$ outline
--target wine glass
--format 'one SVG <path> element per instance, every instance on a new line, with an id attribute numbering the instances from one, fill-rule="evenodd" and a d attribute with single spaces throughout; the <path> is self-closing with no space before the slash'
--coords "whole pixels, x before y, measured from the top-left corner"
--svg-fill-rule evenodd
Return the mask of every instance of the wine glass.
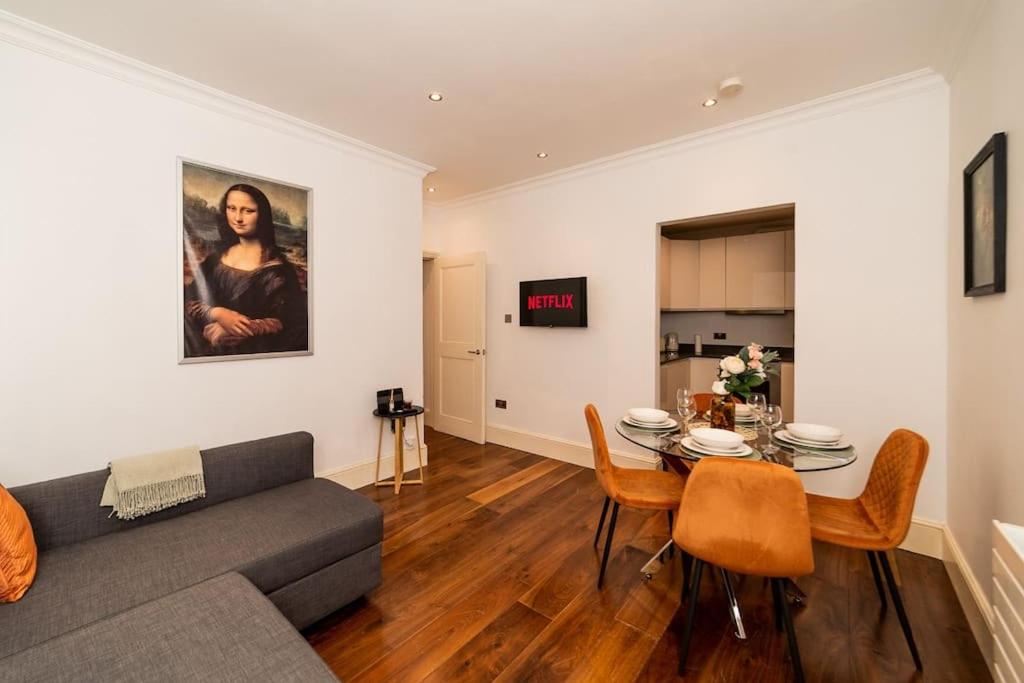
<path id="1" fill-rule="evenodd" d="M 688 388 L 681 388 L 677 390 L 677 411 L 683 422 L 683 430 L 680 438 L 685 437 L 688 431 L 688 422 L 697 415 L 696 404 L 693 395 Z"/>
<path id="2" fill-rule="evenodd" d="M 781 406 L 770 404 L 762 411 L 761 420 L 768 430 L 768 441 L 764 451 L 770 456 L 777 452 L 778 448 L 772 443 L 772 435 L 775 429 L 783 424 L 783 416 Z"/>
<path id="3" fill-rule="evenodd" d="M 747 405 L 749 406 L 755 422 L 755 429 L 759 428 L 762 416 L 762 415 L 767 405 L 765 394 L 757 393 L 752 393 L 747 400 Z"/>

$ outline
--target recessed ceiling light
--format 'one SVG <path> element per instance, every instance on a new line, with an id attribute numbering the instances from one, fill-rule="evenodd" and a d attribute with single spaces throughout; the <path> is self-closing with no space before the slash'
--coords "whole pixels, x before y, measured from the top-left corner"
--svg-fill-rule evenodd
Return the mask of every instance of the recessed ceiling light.
<path id="1" fill-rule="evenodd" d="M 535 155 L 539 158 L 543 159 L 548 157 L 548 153 L 544 152 L 540 152 Z"/>
<path id="2" fill-rule="evenodd" d="M 430 101 L 435 102 L 439 102 L 443 100 L 445 96 L 441 92 L 437 91 L 431 91 L 427 96 Z"/>
<path id="3" fill-rule="evenodd" d="M 715 106 L 718 102 L 718 100 L 714 98 L 708 98 L 702 102 L 702 107 L 709 108 Z"/>
<path id="4" fill-rule="evenodd" d="M 433 193 L 436 192 L 436 188 L 431 186 L 432 187 L 428 187 L 427 190 L 429 193 Z"/>

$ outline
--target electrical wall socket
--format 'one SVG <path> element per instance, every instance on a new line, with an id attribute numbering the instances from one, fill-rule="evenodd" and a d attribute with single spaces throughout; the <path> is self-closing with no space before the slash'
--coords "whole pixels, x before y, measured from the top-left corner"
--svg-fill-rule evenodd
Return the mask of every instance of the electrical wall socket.
<path id="1" fill-rule="evenodd" d="M 511 323 L 512 321 L 512 314 L 505 314 L 504 317 L 504 322 L 507 323 Z"/>
<path id="2" fill-rule="evenodd" d="M 727 336 L 725 332 L 714 332 L 713 335 L 713 339 L 718 340 L 724 340 L 728 337 Z"/>
<path id="3" fill-rule="evenodd" d="M 502 399 L 496 399 L 495 404 L 496 408 L 503 409 L 507 409 L 507 401 Z"/>

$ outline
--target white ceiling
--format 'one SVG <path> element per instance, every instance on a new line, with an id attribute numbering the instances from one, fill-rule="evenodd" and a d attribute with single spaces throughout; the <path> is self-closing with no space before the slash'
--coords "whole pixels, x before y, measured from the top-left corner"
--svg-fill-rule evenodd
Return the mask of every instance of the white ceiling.
<path id="1" fill-rule="evenodd" d="M 429 164 L 439 169 L 424 183 L 438 188 L 428 199 L 441 202 L 926 67 L 945 71 L 978 0 L 291 0 L 240 2 L 236 0 L 0 0 L 3 9 L 120 53 Z M 699 106 L 724 76 L 741 75 L 746 86 L 742 94 L 708 110 Z M 446 94 L 443 103 L 429 103 L 425 94 L 436 89 Z"/>

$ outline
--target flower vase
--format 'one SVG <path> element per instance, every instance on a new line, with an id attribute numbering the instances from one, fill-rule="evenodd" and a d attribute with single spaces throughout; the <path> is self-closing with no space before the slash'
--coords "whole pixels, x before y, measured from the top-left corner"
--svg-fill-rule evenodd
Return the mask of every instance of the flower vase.
<path id="1" fill-rule="evenodd" d="M 712 399 L 710 409 L 710 426 L 713 428 L 735 431 L 735 414 L 736 412 L 735 403 L 731 394 L 721 395 L 715 394 Z"/>

